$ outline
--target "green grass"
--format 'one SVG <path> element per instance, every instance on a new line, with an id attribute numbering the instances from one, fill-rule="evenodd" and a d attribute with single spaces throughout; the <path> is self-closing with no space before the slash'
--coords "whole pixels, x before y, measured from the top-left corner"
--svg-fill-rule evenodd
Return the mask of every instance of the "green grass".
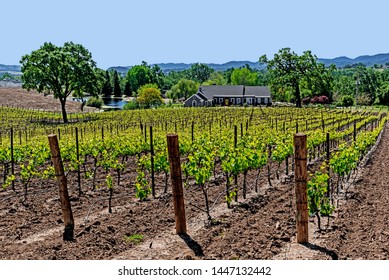
<path id="1" fill-rule="evenodd" d="M 133 244 L 138 244 L 142 242 L 144 237 L 142 234 L 133 234 L 131 235 L 125 235 L 124 239 L 126 240 L 124 241 L 135 243 Z"/>

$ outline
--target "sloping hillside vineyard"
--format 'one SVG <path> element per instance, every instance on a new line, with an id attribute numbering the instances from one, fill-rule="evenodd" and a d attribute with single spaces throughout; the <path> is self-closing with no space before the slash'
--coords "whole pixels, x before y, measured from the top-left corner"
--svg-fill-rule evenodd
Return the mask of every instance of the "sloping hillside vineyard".
<path id="1" fill-rule="evenodd" d="M 272 180 L 288 179 L 293 172 L 293 135 L 297 132 L 307 133 L 309 158 L 308 162 L 309 176 L 308 189 L 310 213 L 318 217 L 330 215 L 340 198 L 347 194 L 347 183 L 359 161 L 373 144 L 387 121 L 387 112 L 360 109 L 290 108 L 198 108 L 146 110 L 79 114 L 70 116 L 70 124 L 64 125 L 59 123 L 61 116 L 55 113 L 32 111 L 5 107 L 0 109 L 2 123 L 0 133 L 0 179 L 4 201 L 8 197 L 21 196 L 21 203 L 28 204 L 29 194 L 37 191 L 37 181 L 55 181 L 47 135 L 57 134 L 66 173 L 72 185 L 77 187 L 78 195 L 82 196 L 84 192 L 108 189 L 134 197 L 140 200 L 151 199 L 171 193 L 169 186 L 169 167 L 166 138 L 167 133 L 178 133 L 183 175 L 186 188 L 196 188 L 199 197 L 189 198 L 191 207 L 195 207 L 206 213 L 209 225 L 214 222 L 212 210 L 214 205 L 223 200 L 227 208 L 258 191 L 263 183 L 272 185 Z M 255 179 L 248 182 L 247 175 Z"/>

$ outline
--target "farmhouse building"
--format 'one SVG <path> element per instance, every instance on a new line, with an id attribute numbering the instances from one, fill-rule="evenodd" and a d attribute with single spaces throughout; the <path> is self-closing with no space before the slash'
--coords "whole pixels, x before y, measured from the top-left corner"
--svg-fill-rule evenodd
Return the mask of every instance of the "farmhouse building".
<path id="1" fill-rule="evenodd" d="M 234 106 L 241 106 L 245 104 L 254 106 L 259 105 L 271 105 L 272 102 L 269 88 L 266 86 L 247 86 L 235 85 L 223 86 L 214 85 L 210 86 L 200 86 L 197 93 L 193 95 L 185 101 L 184 106 L 187 107 L 214 106 Z"/>

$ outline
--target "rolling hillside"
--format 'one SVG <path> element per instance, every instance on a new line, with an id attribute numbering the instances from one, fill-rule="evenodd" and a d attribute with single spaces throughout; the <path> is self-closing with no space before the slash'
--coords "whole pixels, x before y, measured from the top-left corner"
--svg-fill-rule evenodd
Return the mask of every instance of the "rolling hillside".
<path id="1" fill-rule="evenodd" d="M 343 56 L 331 59 L 319 58 L 318 61 L 324 63 L 327 67 L 331 64 L 335 64 L 339 69 L 347 65 L 351 65 L 361 63 L 369 67 L 376 64 L 381 65 L 389 65 L 389 53 L 386 54 L 366 55 L 360 56 L 356 58 L 350 58 Z M 217 71 L 224 71 L 230 68 L 238 68 L 247 65 L 254 69 L 259 69 L 263 68 L 258 62 L 242 61 L 232 61 L 222 64 L 208 63 L 206 64 Z M 182 63 L 158 63 L 165 74 L 172 71 L 181 71 L 190 68 L 192 64 Z M 0 64 L 0 75 L 4 73 L 9 73 L 13 75 L 21 75 L 20 65 L 6 65 Z M 132 66 L 113 66 L 108 69 L 116 70 L 120 73 L 125 74 Z"/>

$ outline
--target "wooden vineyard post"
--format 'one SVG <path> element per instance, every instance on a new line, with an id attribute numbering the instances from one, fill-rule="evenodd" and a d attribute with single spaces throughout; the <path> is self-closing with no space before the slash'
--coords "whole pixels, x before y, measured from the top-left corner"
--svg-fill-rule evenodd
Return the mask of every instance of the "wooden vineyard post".
<path id="1" fill-rule="evenodd" d="M 330 179 L 330 135 L 327 131 L 326 136 L 326 159 L 327 167 L 326 165 L 327 170 L 326 170 L 329 177 Z M 327 187 L 327 197 L 330 197 L 330 180 L 328 180 Z"/>
<path id="2" fill-rule="evenodd" d="M 79 140 L 78 127 L 75 128 L 76 140 L 76 149 L 77 167 L 77 179 L 79 195 L 80 197 L 82 193 L 81 186 L 81 179 L 80 162 L 79 144 Z"/>
<path id="3" fill-rule="evenodd" d="M 186 234 L 187 232 L 184 201 L 183 192 L 183 186 L 181 174 L 181 166 L 179 150 L 178 135 L 174 134 L 167 134 L 167 141 L 169 158 L 171 179 L 172 187 L 173 199 L 174 213 L 175 211 L 176 233 L 178 234 Z"/>
<path id="4" fill-rule="evenodd" d="M 296 202 L 297 210 L 296 214 L 297 232 L 297 243 L 308 243 L 308 215 L 307 192 L 307 138 L 306 134 L 299 133 L 294 135 L 295 171 L 295 184 Z"/>
<path id="5" fill-rule="evenodd" d="M 191 128 L 191 140 L 193 144 L 194 138 L 194 121 L 192 121 Z"/>
<path id="6" fill-rule="evenodd" d="M 63 214 L 64 221 L 65 227 L 63 235 L 63 240 L 70 241 L 74 239 L 74 221 L 71 208 L 68 192 L 67 185 L 67 180 L 65 175 L 59 147 L 58 142 L 57 136 L 51 133 L 48 137 L 55 171 L 55 175 L 59 184 L 59 193 L 61 206 Z"/>
<path id="7" fill-rule="evenodd" d="M 238 186 L 237 188 L 238 182 L 238 178 L 237 174 L 234 174 L 234 183 L 236 187 L 235 201 L 238 202 Z M 237 127 L 238 126 L 234 125 L 234 149 L 238 148 L 237 147 Z"/>
<path id="8" fill-rule="evenodd" d="M 154 153 L 153 136 L 153 128 L 154 127 L 150 126 L 149 135 L 150 133 L 150 151 L 151 169 L 151 183 L 152 195 L 154 199 L 155 197 L 155 182 L 154 165 L 154 158 L 155 154 Z"/>
<path id="9" fill-rule="evenodd" d="M 14 166 L 15 168 L 14 153 L 14 141 L 13 137 L 14 137 L 13 127 L 11 127 L 10 134 L 10 138 L 11 160 L 11 174 L 13 177 L 15 173 Z M 12 180 L 12 190 L 15 191 L 15 185 L 14 181 L 16 180 Z"/>

